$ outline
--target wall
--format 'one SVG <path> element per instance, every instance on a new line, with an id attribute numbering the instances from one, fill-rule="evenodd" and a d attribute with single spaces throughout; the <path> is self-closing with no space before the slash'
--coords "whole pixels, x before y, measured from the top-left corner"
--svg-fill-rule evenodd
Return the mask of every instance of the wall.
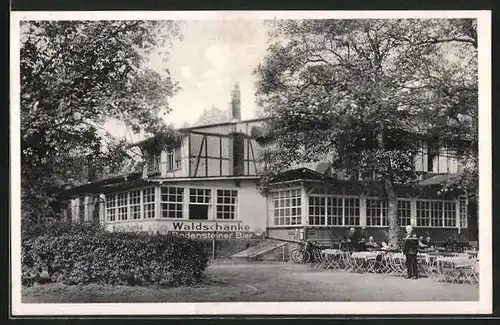
<path id="1" fill-rule="evenodd" d="M 167 233 L 172 232 L 196 238 L 210 240 L 215 236 L 220 239 L 224 239 L 249 240 L 258 239 L 265 230 L 266 224 L 265 197 L 259 194 L 256 189 L 257 180 L 202 180 L 198 181 L 195 180 L 187 182 L 171 182 L 162 184 L 168 186 L 182 187 L 187 189 L 192 188 L 211 188 L 213 194 L 216 189 L 223 189 L 238 190 L 238 203 L 237 218 L 234 220 L 215 220 L 215 204 L 213 204 L 212 212 L 208 220 L 189 220 L 185 207 L 183 219 L 164 219 L 160 217 L 159 186 L 157 189 L 156 219 L 146 219 L 130 220 L 110 222 L 107 225 L 107 229 L 111 231 L 141 231 Z M 185 189 L 184 203 L 184 207 L 188 206 L 189 191 Z"/>

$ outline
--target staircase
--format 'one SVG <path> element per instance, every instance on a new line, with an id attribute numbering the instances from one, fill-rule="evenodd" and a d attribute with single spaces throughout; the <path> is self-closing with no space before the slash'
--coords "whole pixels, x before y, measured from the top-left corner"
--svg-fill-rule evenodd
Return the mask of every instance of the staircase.
<path id="1" fill-rule="evenodd" d="M 266 240 L 254 246 L 248 248 L 231 256 L 231 258 L 236 259 L 247 259 L 249 260 L 254 259 L 258 259 L 262 257 L 271 253 L 277 249 L 282 248 L 288 244 L 287 242 L 280 241 L 267 239 Z"/>

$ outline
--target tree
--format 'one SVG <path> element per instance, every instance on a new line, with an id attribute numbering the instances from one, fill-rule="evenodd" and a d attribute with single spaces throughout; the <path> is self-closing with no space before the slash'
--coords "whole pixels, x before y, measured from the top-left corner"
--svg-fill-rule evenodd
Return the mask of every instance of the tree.
<path id="1" fill-rule="evenodd" d="M 474 151 L 474 145 L 465 145 L 459 140 L 466 135 L 473 143 L 478 135 L 470 135 L 477 120 L 477 49 L 475 21 L 469 20 L 319 20 L 279 21 L 270 23 L 273 41 L 263 62 L 256 70 L 258 77 L 258 99 L 267 116 L 271 118 L 270 133 L 276 140 L 276 148 L 265 153 L 269 168 L 262 181 L 295 163 L 323 160 L 329 160 L 335 167 L 346 170 L 353 180 L 363 180 L 367 185 L 375 182 L 388 202 L 389 243 L 396 245 L 399 231 L 395 186 L 399 184 L 413 185 L 417 178 L 412 161 L 420 144 L 416 139 L 446 139 L 447 145 L 464 154 L 466 147 Z"/>
<path id="2" fill-rule="evenodd" d="M 88 181 L 119 169 L 128 157 L 127 144 L 122 140 L 114 138 L 101 127 L 108 118 L 115 118 L 125 123 L 134 132 L 173 134 L 160 117 L 161 113 L 169 113 L 168 99 L 178 90 L 177 84 L 172 80 L 168 71 L 153 71 L 147 67 L 147 56 L 151 51 L 168 48 L 168 41 L 178 36 L 178 25 L 172 22 L 146 21 L 27 21 L 21 23 L 20 75 L 21 85 L 20 103 L 21 125 L 22 190 L 21 194 L 23 217 L 37 219 L 53 214 L 59 191 L 73 181 L 77 182 Z M 84 176 L 80 171 L 88 167 Z"/>
<path id="3" fill-rule="evenodd" d="M 212 106 L 212 108 L 207 110 L 206 108 L 204 111 L 198 119 L 194 124 L 196 126 L 212 124 L 219 123 L 230 122 L 231 118 L 228 110 L 222 110 L 214 106 Z"/>

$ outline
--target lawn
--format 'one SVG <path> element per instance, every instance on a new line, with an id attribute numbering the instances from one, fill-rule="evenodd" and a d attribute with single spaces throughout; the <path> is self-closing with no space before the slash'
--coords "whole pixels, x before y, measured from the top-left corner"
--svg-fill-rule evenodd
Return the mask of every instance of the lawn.
<path id="1" fill-rule="evenodd" d="M 210 265 L 206 272 L 206 276 L 203 282 L 193 287 L 162 288 L 156 287 L 134 287 L 93 285 L 79 286 L 67 286 L 59 284 L 40 285 L 23 289 L 23 303 L 42 303 L 72 302 L 79 303 L 128 302 L 190 302 L 281 301 L 441 301 L 469 301 L 478 300 L 478 288 L 467 284 L 440 283 L 430 279 L 409 280 L 388 275 L 370 274 L 355 274 L 338 271 L 314 269 L 307 265 L 273 262 L 223 261 L 217 261 Z"/>

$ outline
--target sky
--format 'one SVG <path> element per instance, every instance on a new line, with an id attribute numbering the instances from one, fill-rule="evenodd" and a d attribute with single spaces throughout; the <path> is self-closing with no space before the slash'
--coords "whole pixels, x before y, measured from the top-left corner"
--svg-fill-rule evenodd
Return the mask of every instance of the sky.
<path id="1" fill-rule="evenodd" d="M 171 112 L 164 117 L 166 123 L 172 124 L 176 127 L 180 127 L 185 123 L 194 123 L 205 109 L 209 109 L 213 106 L 223 110 L 229 109 L 230 93 L 235 83 L 239 84 L 241 91 L 241 101 L 242 119 L 256 118 L 255 90 L 254 85 L 256 80 L 252 73 L 255 68 L 262 60 L 266 52 L 267 34 L 263 21 L 257 20 L 218 20 L 208 21 L 186 21 L 182 23 L 181 28 L 182 40 L 174 40 L 168 59 L 154 53 L 150 58 L 149 66 L 154 69 L 169 69 L 173 80 L 178 82 L 181 89 L 170 101 Z M 106 128 L 113 134 L 117 136 L 125 136 L 133 142 L 141 139 L 142 135 L 133 135 L 115 121 L 107 123 Z"/>

